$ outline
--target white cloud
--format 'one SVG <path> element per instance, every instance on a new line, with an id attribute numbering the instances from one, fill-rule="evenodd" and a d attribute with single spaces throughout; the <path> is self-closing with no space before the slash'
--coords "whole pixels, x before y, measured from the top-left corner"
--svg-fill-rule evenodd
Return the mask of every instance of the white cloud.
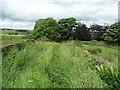
<path id="1" fill-rule="evenodd" d="M 33 29 L 34 21 L 41 18 L 52 17 L 58 20 L 65 17 L 73 17 L 77 18 L 78 21 L 83 21 L 87 23 L 88 25 L 91 21 L 91 23 L 97 23 L 99 24 L 104 23 L 108 23 L 110 24 L 117 21 L 118 6 L 118 2 L 119 0 L 83 0 L 3 0 L 5 1 L 1 0 L 0 3 L 2 3 L 3 17 L 0 15 L 3 19 L 4 22 L 9 22 L 7 23 L 6 23 L 2 26 L 10 26 L 12 27 L 12 25 L 17 28 L 18 27 L 19 29 L 21 25 L 21 28 L 25 28 L 25 26 Z M 27 23 L 33 23 L 32 26 L 28 26 L 28 25 L 32 25 Z M 1 8 L 0 10 L 1 12 Z M 10 24 L 11 22 L 11 25 Z"/>
<path id="2" fill-rule="evenodd" d="M 17 29 L 24 29 L 33 30 L 34 24 L 36 23 L 31 22 L 17 21 L 7 20 L 1 21 L 0 19 L 0 28 L 4 28 Z"/>

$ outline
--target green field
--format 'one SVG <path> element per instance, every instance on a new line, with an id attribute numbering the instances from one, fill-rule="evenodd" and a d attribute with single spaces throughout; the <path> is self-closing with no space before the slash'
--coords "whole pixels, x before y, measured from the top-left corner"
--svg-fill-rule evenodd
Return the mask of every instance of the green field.
<path id="1" fill-rule="evenodd" d="M 26 35 L 13 35 L 15 34 L 12 35 L 8 34 L 12 32 L 16 33 L 20 33 L 20 32 L 13 30 L 2 30 L 2 32 L 0 34 L 0 47 L 1 47 L 14 43 L 18 43 L 24 41 L 26 39 L 22 38 Z"/>
<path id="2" fill-rule="evenodd" d="M 110 62 L 110 65 L 117 70 L 117 64 L 118 50 L 109 48 L 109 47 L 98 46 L 92 45 L 87 42 L 83 42 L 79 41 L 76 42 L 76 45 L 80 47 L 77 50 L 75 47 L 68 44 L 69 42 L 60 43 L 41 41 L 37 41 L 34 43 L 29 43 L 21 50 L 20 51 L 16 48 L 12 49 L 7 55 L 3 56 L 3 60 L 2 64 L 3 64 L 2 70 L 3 68 L 2 76 L 3 82 L 2 84 L 3 88 L 109 88 L 118 86 L 118 75 L 114 69 L 106 69 L 105 67 L 105 70 L 109 70 L 107 72 L 97 73 L 96 66 L 93 62 L 94 57 L 89 57 L 89 55 L 85 52 L 83 51 L 87 50 L 94 55 L 98 55 Z M 102 75 L 106 75 L 103 78 Z M 108 77 L 108 79 L 105 78 Z"/>
<path id="3" fill-rule="evenodd" d="M 6 35 L 4 34 L 9 35 L 7 34 L 12 35 L 26 35 L 28 31 L 24 32 L 22 32 L 18 30 L 19 31 L 15 30 L 1 30 L 2 33 L 0 34 L 2 34 Z"/>

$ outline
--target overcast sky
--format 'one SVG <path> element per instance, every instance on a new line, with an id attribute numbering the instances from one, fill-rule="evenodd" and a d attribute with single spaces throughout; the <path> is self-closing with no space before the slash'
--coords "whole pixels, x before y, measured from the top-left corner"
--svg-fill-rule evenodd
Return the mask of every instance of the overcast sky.
<path id="1" fill-rule="evenodd" d="M 120 0 L 1 0 L 0 3 L 0 28 L 9 28 L 26 29 L 31 29 L 31 31 L 34 27 L 35 21 L 38 19 L 49 17 L 52 17 L 57 20 L 62 19 L 60 18 L 74 17 L 78 20 L 76 21 L 82 22 L 88 25 L 95 23 L 103 25 L 105 23 L 111 24 L 117 21 L 118 21 L 118 1 Z"/>

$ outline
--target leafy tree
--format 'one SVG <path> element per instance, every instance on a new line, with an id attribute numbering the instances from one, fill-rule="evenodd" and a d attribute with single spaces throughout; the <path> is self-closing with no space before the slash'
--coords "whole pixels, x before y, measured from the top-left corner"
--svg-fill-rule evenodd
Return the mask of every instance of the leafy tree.
<path id="1" fill-rule="evenodd" d="M 72 37 L 72 30 L 74 26 L 75 28 L 76 24 L 77 26 L 76 19 L 72 17 L 70 18 L 64 18 L 58 21 L 59 24 L 64 27 L 64 36 L 65 34 L 67 39 L 68 38 Z"/>
<path id="2" fill-rule="evenodd" d="M 39 38 L 43 38 L 51 40 L 58 41 L 61 39 L 61 36 L 59 32 L 60 32 L 60 25 L 56 22 L 57 21 L 52 18 L 47 18 L 45 19 L 41 19 L 37 20 L 35 25 L 34 28 L 33 32 L 32 33 L 32 37 L 35 39 Z"/>
<path id="3" fill-rule="evenodd" d="M 107 30 L 105 34 L 103 35 L 103 39 L 109 42 L 118 42 L 120 37 L 120 22 L 115 22 L 117 23 L 112 24 Z"/>
<path id="4" fill-rule="evenodd" d="M 72 27 L 75 27 L 76 24 L 77 26 L 76 19 L 72 17 L 70 18 L 64 18 L 60 20 L 59 21 L 58 23 L 67 28 L 70 30 L 72 30 Z"/>
<path id="5" fill-rule="evenodd" d="M 74 35 L 75 38 L 79 40 L 90 40 L 91 38 L 90 32 L 89 31 L 85 24 L 78 23 L 78 25 L 75 30 Z"/>

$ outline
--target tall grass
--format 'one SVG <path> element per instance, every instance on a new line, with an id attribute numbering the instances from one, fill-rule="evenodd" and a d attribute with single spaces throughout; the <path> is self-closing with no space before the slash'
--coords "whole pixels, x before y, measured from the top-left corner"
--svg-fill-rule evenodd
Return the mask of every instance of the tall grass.
<path id="1" fill-rule="evenodd" d="M 2 87 L 2 52 L 1 54 L 2 51 L 0 49 L 0 90 Z"/>
<path id="2" fill-rule="evenodd" d="M 7 56 L 3 57 L 3 82 L 2 86 L 5 88 L 101 88 L 108 87 L 108 85 L 103 81 L 99 78 L 94 69 L 93 70 L 89 67 L 89 63 L 87 63 L 89 58 L 83 51 L 84 50 L 77 50 L 75 49 L 71 46 L 65 44 L 61 44 L 50 42 L 46 42 L 43 41 L 39 42 L 27 44 L 26 44 L 25 48 L 19 51 L 17 48 L 15 48 L 9 52 Z"/>
<path id="3" fill-rule="evenodd" d="M 120 88 L 119 83 L 120 85 L 120 76 L 118 70 L 114 68 L 114 67 L 109 65 L 105 66 L 106 65 L 99 65 L 101 66 L 96 66 L 97 71 L 102 80 L 104 80 L 109 86 L 110 84 L 110 87 L 116 88 Z"/>
<path id="4" fill-rule="evenodd" d="M 114 88 L 120 88 L 119 85 L 120 81 L 120 77 L 118 69 L 119 69 L 118 66 L 118 55 L 119 57 L 118 53 L 119 55 L 118 51 L 118 47 L 116 46 L 108 46 L 110 47 L 100 46 L 92 45 L 91 43 L 87 43 L 79 41 L 76 41 L 76 44 L 81 47 L 81 49 L 87 50 L 93 55 L 95 55 L 93 56 L 92 57 L 93 59 L 88 59 L 89 63 L 91 64 L 93 69 L 94 69 L 93 65 L 94 67 L 95 65 L 93 61 L 94 57 L 95 56 L 97 56 L 101 57 L 108 62 L 109 62 L 109 65 L 104 65 L 96 66 L 96 67 L 97 73 L 102 80 L 111 87 Z"/>

